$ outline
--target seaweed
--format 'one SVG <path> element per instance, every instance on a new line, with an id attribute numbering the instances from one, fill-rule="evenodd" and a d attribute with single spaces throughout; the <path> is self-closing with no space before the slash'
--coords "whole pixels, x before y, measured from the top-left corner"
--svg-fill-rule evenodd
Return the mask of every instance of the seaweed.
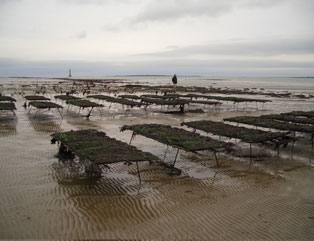
<path id="1" fill-rule="evenodd" d="M 38 109 L 51 109 L 55 108 L 59 109 L 62 108 L 60 109 L 64 108 L 62 106 L 52 102 L 40 101 L 33 101 L 29 103 L 29 105 L 34 107 Z"/>
<path id="2" fill-rule="evenodd" d="M 301 115 L 297 116 L 291 115 L 291 113 L 282 113 L 280 114 L 262 115 L 261 118 L 276 120 L 278 120 L 288 122 L 303 124 L 314 125 L 314 119 L 308 118 L 300 118 Z M 314 112 L 312 113 L 311 113 L 314 117 Z M 309 114 L 308 112 L 307 114 Z"/>
<path id="3" fill-rule="evenodd" d="M 184 96 L 180 94 L 176 94 L 172 93 L 173 94 L 167 94 L 163 95 L 166 97 L 173 98 L 180 98 L 184 97 Z"/>
<path id="4" fill-rule="evenodd" d="M 66 100 L 64 101 L 68 100 L 76 100 L 81 99 L 81 98 L 70 95 L 57 95 L 53 97 L 56 99 Z"/>
<path id="5" fill-rule="evenodd" d="M 195 101 L 190 101 L 190 103 L 200 104 L 209 105 L 218 105 L 223 104 L 221 102 L 213 101 L 200 101 L 202 100 L 198 101 L 197 100 Z"/>
<path id="6" fill-rule="evenodd" d="M 133 107 L 135 106 L 139 107 L 143 106 L 147 106 L 149 104 L 145 103 L 137 102 L 125 99 L 117 99 L 116 98 L 115 103 L 119 103 L 120 104 L 129 106 Z"/>
<path id="7" fill-rule="evenodd" d="M 103 105 L 95 103 L 96 102 L 92 102 L 87 100 L 80 99 L 76 99 L 78 100 L 67 100 L 66 103 L 69 104 L 77 106 L 82 108 L 97 107 L 103 107 Z"/>
<path id="8" fill-rule="evenodd" d="M 122 98 L 116 98 L 108 96 L 102 95 L 89 95 L 91 96 L 87 96 L 87 98 L 92 98 L 104 100 L 108 102 L 114 103 L 118 103 L 123 105 L 127 105 L 132 107 L 137 106 L 137 107 L 146 106 L 147 104 L 139 102 L 137 102 Z"/>
<path id="9" fill-rule="evenodd" d="M 139 100 L 142 98 L 136 95 L 120 95 L 117 97 L 125 99 L 134 99 Z"/>
<path id="10" fill-rule="evenodd" d="M 116 98 L 104 95 L 90 95 L 86 97 L 88 98 L 92 98 L 101 100 L 105 100 L 109 102 L 113 102 Z"/>
<path id="11" fill-rule="evenodd" d="M 226 121 L 236 122 L 250 125 L 263 127 L 266 128 L 271 128 L 281 130 L 292 131 L 296 132 L 309 133 L 314 134 L 314 127 L 313 127 L 306 125 L 300 125 L 277 121 L 275 120 L 267 119 L 259 117 L 243 116 L 238 116 L 240 117 L 236 117 L 224 119 Z"/>
<path id="12" fill-rule="evenodd" d="M 12 111 L 16 110 L 16 107 L 14 103 L 0 103 L 0 110 L 3 111 L 7 111 L 5 110 Z"/>
<path id="13" fill-rule="evenodd" d="M 163 105 L 172 105 L 172 106 L 188 104 L 191 102 L 187 100 L 178 99 L 172 100 L 156 99 L 146 98 L 142 98 L 142 101 L 146 103 L 152 104 Z"/>
<path id="14" fill-rule="evenodd" d="M 196 99 L 200 98 L 211 99 L 223 101 L 230 101 L 235 103 L 246 102 L 260 102 L 262 103 L 271 102 L 271 100 L 256 99 L 246 98 L 238 97 L 224 96 L 226 97 L 220 96 L 212 96 L 204 95 L 192 94 L 188 94 L 186 95 L 182 95 L 182 97 L 187 98 L 196 98 Z"/>
<path id="15" fill-rule="evenodd" d="M 288 132 L 284 133 L 280 132 L 280 133 L 269 132 L 241 127 L 229 125 L 221 122 L 217 122 L 204 120 L 202 121 L 183 122 L 182 124 L 192 128 L 201 130 L 205 132 L 210 133 L 221 136 L 224 136 L 232 138 L 236 138 L 248 143 L 256 143 L 277 142 L 282 142 L 286 143 L 293 140 L 288 136 Z"/>
<path id="16" fill-rule="evenodd" d="M 72 131 L 66 132 L 56 133 L 52 135 L 52 144 L 60 142 L 62 146 L 66 147 L 69 151 L 76 155 L 80 159 L 89 161 L 95 164 L 107 164 L 121 162 L 129 162 L 146 161 L 150 162 L 159 160 L 158 158 L 150 153 L 141 151 L 136 148 L 125 143 L 109 137 L 103 132 L 98 131 L 90 129 L 88 130 Z"/>
<path id="17" fill-rule="evenodd" d="M 10 101 L 11 102 L 16 102 L 16 99 L 13 98 L 9 96 L 0 96 L 0 102 Z"/>
<path id="18" fill-rule="evenodd" d="M 308 112 L 302 111 L 295 111 L 287 113 L 288 115 L 295 116 L 300 116 L 310 118 L 314 118 L 314 111 L 306 111 Z"/>
<path id="19" fill-rule="evenodd" d="M 168 100 L 180 98 L 178 96 L 174 95 L 153 95 L 147 94 L 145 95 L 141 95 L 142 98 L 148 98 L 157 99 L 161 99 Z"/>
<path id="20" fill-rule="evenodd" d="M 133 131 L 133 133 L 141 135 L 155 140 L 164 144 L 179 148 L 184 150 L 193 152 L 197 151 L 208 150 L 216 151 L 225 150 L 230 150 L 232 144 L 219 141 L 215 140 L 211 138 L 202 136 L 198 134 L 187 131 L 183 129 L 175 128 L 168 125 L 152 124 L 144 124 L 142 125 L 124 125 L 121 129 L 121 131 L 129 130 Z"/>
<path id="21" fill-rule="evenodd" d="M 161 113 L 166 114 L 170 114 L 181 115 L 187 113 L 205 113 L 204 110 L 200 109 L 191 109 L 189 110 L 188 110 L 184 112 L 180 111 L 182 110 L 174 111 L 161 111 Z"/>
<path id="22" fill-rule="evenodd" d="M 255 91 L 245 88 L 242 90 L 225 88 L 227 89 L 208 87 L 210 88 L 205 87 L 193 86 L 177 86 L 175 91 L 185 92 L 189 92 L 207 94 L 219 94 L 232 95 L 234 94 L 239 95 L 243 94 L 250 95 L 264 95 L 274 97 L 281 97 L 279 98 L 287 97 L 291 97 L 291 93 L 275 93 L 271 92 Z M 141 91 L 139 92 L 148 91 L 161 91 L 167 94 L 168 93 L 173 91 L 173 86 L 169 85 L 150 86 L 146 85 L 131 84 L 120 86 L 125 88 L 132 89 L 133 93 L 135 91 Z M 295 97 L 304 98 L 304 96 L 300 95 Z M 311 98 L 310 94 L 307 98 Z M 261 89 L 259 90 L 263 90 L 265 89 Z"/>
<path id="23" fill-rule="evenodd" d="M 49 98 L 42 96 L 32 95 L 28 95 L 30 96 L 24 96 L 25 99 L 29 101 L 34 101 L 47 100 L 51 100 Z"/>

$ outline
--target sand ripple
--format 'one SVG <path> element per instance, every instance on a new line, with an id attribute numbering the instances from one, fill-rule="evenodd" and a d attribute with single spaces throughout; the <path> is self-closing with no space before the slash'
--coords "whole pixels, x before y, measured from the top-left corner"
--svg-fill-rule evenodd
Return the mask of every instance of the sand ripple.
<path id="1" fill-rule="evenodd" d="M 50 145 L 50 134 L 56 131 L 93 128 L 106 131 L 109 135 L 128 142 L 130 134 L 120 133 L 118 127 L 129 122 L 138 122 L 137 118 L 122 116 L 110 117 L 97 115 L 88 121 L 80 116 L 66 114 L 63 120 L 59 117 L 50 115 L 33 118 L 23 109 L 19 108 L 17 112 L 18 121 L 2 120 L 0 128 L 0 239 L 152 239 L 249 240 L 312 240 L 314 236 L 313 222 L 314 218 L 314 195 L 313 191 L 314 171 L 307 167 L 295 168 L 296 160 L 275 159 L 250 165 L 248 160 L 236 160 L 224 155 L 219 156 L 222 167 L 216 168 L 212 153 L 204 153 L 198 157 L 181 151 L 176 166 L 183 170 L 180 175 L 172 173 L 169 169 L 157 164 L 140 163 L 142 183 L 140 186 L 135 165 L 113 164 L 110 169 L 102 168 L 101 177 L 89 177 L 85 171 L 85 167 L 75 162 L 59 162 L 56 157 L 57 145 Z M 137 137 L 133 144 L 142 150 L 149 151 L 163 159 L 166 147 L 141 137 Z M 140 121 L 147 122 L 153 120 L 159 123 L 170 121 L 177 123 L 178 119 L 170 120 L 166 117 L 147 115 Z M 175 154 L 175 149 L 169 149 L 165 161 L 171 163 Z M 285 170 L 278 168 L 284 164 Z M 19 99 L 18 107 L 23 105 Z M 296 156 L 302 156 L 301 150 Z M 277 164 L 269 164 L 277 160 Z"/>

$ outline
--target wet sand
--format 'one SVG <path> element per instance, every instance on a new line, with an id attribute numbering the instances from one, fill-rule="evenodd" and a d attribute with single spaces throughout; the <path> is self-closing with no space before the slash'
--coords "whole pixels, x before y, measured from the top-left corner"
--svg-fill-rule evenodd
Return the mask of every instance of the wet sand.
<path id="1" fill-rule="evenodd" d="M 89 121 L 76 113 L 74 108 L 70 113 L 63 109 L 63 120 L 57 112 L 50 112 L 34 116 L 34 112 L 29 113 L 22 107 L 24 99 L 16 94 L 17 119 L 10 114 L 0 114 L 0 239 L 152 239 L 269 240 L 314 240 L 314 170 L 311 166 L 313 155 L 310 141 L 306 139 L 296 142 L 295 153 L 291 158 L 291 147 L 282 150 L 278 159 L 275 151 L 269 148 L 254 146 L 253 151 L 260 154 L 251 164 L 248 157 L 219 154 L 221 167 L 217 169 L 212 152 L 204 152 L 198 155 L 181 151 L 176 166 L 182 170 L 181 175 L 171 175 L 170 170 L 157 164 L 140 163 L 142 182 L 140 186 L 135 165 L 113 164 L 109 170 L 103 170 L 102 177 L 87 178 L 78 162 L 60 162 L 56 156 L 59 147 L 50 144 L 50 136 L 53 132 L 93 128 L 105 132 L 110 136 L 128 143 L 131 136 L 130 132 L 120 132 L 119 128 L 125 124 L 148 123 L 168 124 L 179 127 L 182 121 L 208 119 L 217 121 L 227 117 L 242 115 L 256 115 L 297 110 L 313 110 L 314 99 L 303 100 L 293 99 L 275 99 L 262 110 L 256 110 L 254 102 L 244 109 L 245 105 L 237 111 L 232 104 L 222 106 L 215 111 L 208 108 L 204 114 L 191 113 L 184 115 L 161 114 L 156 111 L 160 108 L 149 108 L 147 113 L 143 110 L 133 109 L 126 115 L 119 105 L 112 106 L 109 112 L 108 103 L 102 112 L 94 111 Z M 131 144 L 142 150 L 150 152 L 171 163 L 177 151 L 170 147 L 165 158 L 166 146 L 141 136 L 137 136 Z M 241 148 L 238 154 L 246 153 L 249 147 L 244 143 L 238 143 Z M 230 141 L 226 137 L 221 140 Z"/>

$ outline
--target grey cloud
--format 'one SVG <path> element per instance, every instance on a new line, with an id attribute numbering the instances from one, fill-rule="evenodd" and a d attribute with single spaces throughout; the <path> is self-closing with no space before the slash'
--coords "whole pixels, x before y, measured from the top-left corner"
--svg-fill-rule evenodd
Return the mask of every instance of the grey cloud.
<path id="1" fill-rule="evenodd" d="M 0 6 L 2 4 L 16 2 L 21 1 L 23 0 L 0 0 Z"/>
<path id="2" fill-rule="evenodd" d="M 223 13 L 231 10 L 233 6 L 229 3 L 231 2 L 227 0 L 214 1 L 210 0 L 160 0 L 150 2 L 142 12 L 132 19 L 132 23 L 140 23 L 154 21 L 163 21 L 185 17 L 193 17 L 203 15 L 211 16 L 212 17 L 216 17 Z"/>
<path id="3" fill-rule="evenodd" d="M 300 8 L 307 11 L 311 12 L 312 16 L 313 15 L 314 7 L 314 1 L 312 0 L 286 0 L 288 3 L 293 4 L 296 8 Z"/>
<path id="4" fill-rule="evenodd" d="M 3 4 L 4 4 L 11 1 L 7 0 L 0 0 L 0 5 Z"/>
<path id="5" fill-rule="evenodd" d="M 219 55 L 242 56 L 268 56 L 288 54 L 314 54 L 314 39 L 275 39 L 277 40 L 257 41 L 233 41 L 218 43 L 212 43 L 201 45 L 196 45 L 172 49 L 161 52 L 142 54 L 147 56 L 164 57 L 181 57 L 197 55 Z"/>
<path id="6" fill-rule="evenodd" d="M 101 29 L 101 30 L 109 32 L 118 32 L 122 30 L 127 26 L 128 30 L 130 30 L 130 29 L 134 30 L 138 29 L 138 26 L 130 24 L 130 23 L 129 19 L 125 19 L 118 22 L 112 23 L 108 23 L 102 26 Z"/>
<path id="7" fill-rule="evenodd" d="M 0 59 L 0 72 L 2 76 L 60 76 L 58 77 L 67 76 L 70 67 L 74 76 L 97 76 L 116 75 L 139 74 L 171 74 L 175 71 L 181 75 L 210 75 L 214 73 L 215 75 L 244 76 L 314 76 L 314 63 L 310 62 L 291 62 L 272 60 L 243 60 L 239 61 L 229 60 L 208 60 L 204 61 L 191 59 L 189 60 L 176 59 L 178 60 L 139 61 L 127 62 L 123 61 L 117 62 L 97 62 L 75 61 L 21 61 L 4 59 Z"/>
<path id="8" fill-rule="evenodd" d="M 117 32 L 121 30 L 122 28 L 120 23 L 116 24 L 107 24 L 101 27 L 101 30 L 111 32 Z"/>
<path id="9" fill-rule="evenodd" d="M 96 5 L 113 4 L 120 4 L 135 3 L 141 1 L 139 0 L 118 0 L 120 1 L 114 0 L 57 0 L 58 2 L 67 4 L 78 5 Z"/>
<path id="10" fill-rule="evenodd" d="M 209 17 L 218 17 L 221 15 L 229 12 L 236 8 L 268 8 L 282 4 L 292 4 L 298 8 L 309 9 L 314 9 L 314 1 L 310 0 L 264 0 L 222 0 L 218 1 L 214 0 L 153 0 L 140 12 L 130 21 L 134 24 L 138 24 L 147 22 L 166 21 L 190 17 L 208 16 Z"/>
<path id="11" fill-rule="evenodd" d="M 283 2 L 287 2 L 287 0 L 275 0 L 277 1 L 271 0 L 250 0 L 248 1 L 244 1 L 246 2 L 242 3 L 243 6 L 256 7 L 261 7 L 265 8 L 273 6 Z"/>
<path id="12" fill-rule="evenodd" d="M 217 17 L 232 10 L 236 7 L 250 6 L 253 7 L 269 7 L 279 3 L 286 0 L 271 1 L 273 0 L 235 0 L 231 1 L 227 0 L 219 0 L 221 1 L 211 0 L 159 0 L 157 1 L 153 1 L 137 16 L 133 19 L 133 23 L 140 23 L 154 21 L 164 21 L 172 19 L 177 19 L 185 17 L 197 17 L 202 16 Z"/>
<path id="13" fill-rule="evenodd" d="M 58 2 L 67 4 L 82 5 L 82 4 L 85 5 L 90 5 L 88 4 L 97 5 L 101 5 L 109 2 L 113 2 L 110 0 L 58 0 Z"/>
<path id="14" fill-rule="evenodd" d="M 83 31 L 79 33 L 75 36 L 79 39 L 83 39 L 87 37 L 87 32 L 85 31 Z"/>

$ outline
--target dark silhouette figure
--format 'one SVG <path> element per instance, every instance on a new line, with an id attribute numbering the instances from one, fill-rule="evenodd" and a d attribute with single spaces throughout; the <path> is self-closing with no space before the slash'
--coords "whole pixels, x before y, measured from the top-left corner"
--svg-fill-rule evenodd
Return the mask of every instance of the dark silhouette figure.
<path id="1" fill-rule="evenodd" d="M 177 83 L 177 77 L 175 73 L 172 78 L 172 80 L 174 87 L 173 87 L 175 91 Z"/>

